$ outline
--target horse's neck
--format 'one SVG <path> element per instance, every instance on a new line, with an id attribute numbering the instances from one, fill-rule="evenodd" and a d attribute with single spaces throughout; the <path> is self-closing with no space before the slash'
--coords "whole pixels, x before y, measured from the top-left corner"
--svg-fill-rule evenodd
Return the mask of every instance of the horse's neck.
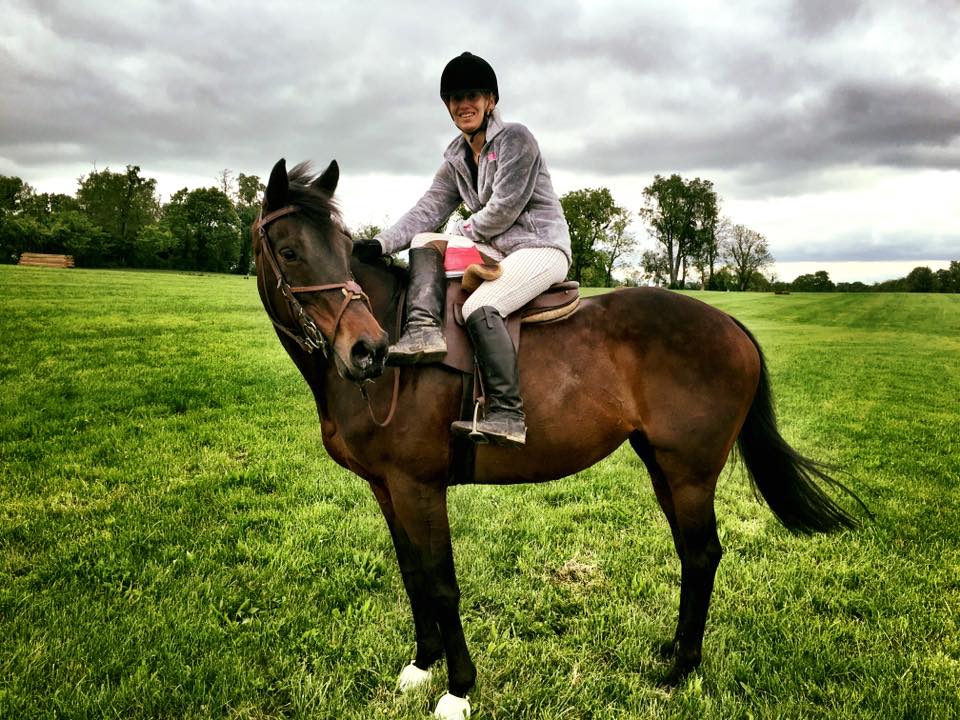
<path id="1" fill-rule="evenodd" d="M 368 423 L 367 411 L 360 407 L 361 392 L 358 386 L 345 380 L 339 376 L 333 361 L 328 361 L 317 353 L 307 354 L 293 342 L 287 342 L 280 338 L 312 390 L 320 419 L 324 445 L 333 458 L 344 467 L 349 452 L 344 444 L 345 429 L 354 422 Z M 397 323 L 397 307 L 401 277 L 383 264 L 367 265 L 355 260 L 351 269 L 355 279 L 367 295 L 378 323 L 389 333 L 393 332 Z M 389 404 L 391 383 L 378 382 L 376 389 L 368 389 L 371 399 L 378 405 Z"/>
<path id="2" fill-rule="evenodd" d="M 369 298 L 376 319 L 388 334 L 396 330 L 396 325 L 398 317 L 399 288 L 401 280 L 397 272 L 382 261 L 369 264 L 354 260 L 351 268 L 357 281 Z"/>

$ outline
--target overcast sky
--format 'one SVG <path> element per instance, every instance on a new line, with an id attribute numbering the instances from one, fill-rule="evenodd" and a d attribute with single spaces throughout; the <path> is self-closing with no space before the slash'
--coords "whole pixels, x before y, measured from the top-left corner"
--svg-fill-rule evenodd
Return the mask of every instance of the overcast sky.
<path id="1" fill-rule="evenodd" d="M 720 194 L 723 214 L 766 235 L 785 279 L 792 279 L 789 262 L 850 263 L 864 280 L 901 275 L 919 262 L 960 259 L 960 7 L 957 0 L 876 1 L 810 0 L 755 2 L 627 2 L 548 0 L 476 3 L 373 1 L 262 2 L 0 0 L 0 174 L 19 176 L 40 190 L 74 193 L 77 177 L 97 168 L 139 165 L 146 176 L 156 178 L 164 198 L 180 188 L 212 185 L 221 168 L 266 177 L 276 159 L 313 160 L 320 169 L 335 157 L 341 166 L 340 199 L 348 225 L 394 222 L 425 190 L 455 130 L 438 97 L 439 75 L 447 60 L 467 49 L 486 58 L 498 73 L 503 119 L 525 123 L 537 137 L 559 194 L 584 187 L 609 187 L 618 203 L 635 212 L 642 204 L 642 190 L 657 173 L 712 179 Z M 894 271 L 864 270 L 863 260 Z"/>

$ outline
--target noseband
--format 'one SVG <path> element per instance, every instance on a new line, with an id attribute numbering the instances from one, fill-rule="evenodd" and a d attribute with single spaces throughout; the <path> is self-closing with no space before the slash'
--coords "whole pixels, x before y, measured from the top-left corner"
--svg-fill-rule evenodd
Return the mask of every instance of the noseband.
<path id="1" fill-rule="evenodd" d="M 329 361 L 332 346 L 336 339 L 339 323 L 346 308 L 354 300 L 363 300 L 369 310 L 373 312 L 368 298 L 358 283 L 351 279 L 346 282 L 320 285 L 298 286 L 291 286 L 285 277 L 275 257 L 273 248 L 268 235 L 267 226 L 274 221 L 284 216 L 298 212 L 299 208 L 294 205 L 289 205 L 264 215 L 262 212 L 255 225 L 263 252 L 275 276 L 277 282 L 276 286 L 284 296 L 291 314 L 297 324 L 296 328 L 289 327 L 278 321 L 268 293 L 264 293 L 269 317 L 277 328 L 295 341 L 307 354 L 319 349 Z M 341 290 L 344 298 L 337 312 L 329 341 L 325 338 L 313 320 L 308 317 L 296 295 L 302 293 L 332 291 Z"/>

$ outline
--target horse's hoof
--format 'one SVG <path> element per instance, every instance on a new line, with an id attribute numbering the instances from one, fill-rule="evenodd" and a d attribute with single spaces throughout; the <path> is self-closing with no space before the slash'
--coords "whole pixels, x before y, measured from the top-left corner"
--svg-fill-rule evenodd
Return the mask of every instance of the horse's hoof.
<path id="1" fill-rule="evenodd" d="M 470 717 L 470 706 L 468 697 L 462 698 L 451 694 L 448 692 L 440 699 L 434 712 L 434 718 L 441 720 L 464 720 Z"/>
<path id="2" fill-rule="evenodd" d="M 413 690 L 430 682 L 432 675 L 431 671 L 418 668 L 415 664 L 411 663 L 401 671 L 398 681 L 398 690 L 404 693 Z"/>
<path id="3" fill-rule="evenodd" d="M 655 651 L 661 658 L 668 659 L 674 657 L 677 651 L 677 644 L 675 640 L 673 641 L 664 642 L 656 646 L 655 647 Z"/>
<path id="4" fill-rule="evenodd" d="M 672 691 L 679 684 L 682 679 L 676 675 L 675 671 L 671 670 L 672 671 L 660 679 L 656 684 L 661 690 Z"/>
<path id="5" fill-rule="evenodd" d="M 657 684 L 661 689 L 668 690 L 672 690 L 682 683 L 693 671 L 695 667 L 684 664 L 676 663 L 667 675 L 660 680 Z"/>

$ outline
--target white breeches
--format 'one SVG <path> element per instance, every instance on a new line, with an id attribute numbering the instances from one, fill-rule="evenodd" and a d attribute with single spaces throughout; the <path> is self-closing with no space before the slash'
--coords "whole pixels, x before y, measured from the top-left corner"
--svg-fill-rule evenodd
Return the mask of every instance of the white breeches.
<path id="1" fill-rule="evenodd" d="M 456 247 L 467 247 L 474 245 L 487 256 L 499 261 L 503 273 L 495 280 L 483 282 L 480 287 L 469 296 L 462 309 L 464 320 L 481 307 L 488 306 L 495 308 L 501 316 L 506 317 L 546 290 L 552 285 L 564 281 L 568 268 L 568 262 L 565 254 L 557 248 L 526 248 L 517 250 L 505 257 L 487 244 L 475 243 L 462 236 L 432 233 L 422 233 L 414 237 L 410 248 L 422 247 L 432 241 L 443 241 Z"/>

